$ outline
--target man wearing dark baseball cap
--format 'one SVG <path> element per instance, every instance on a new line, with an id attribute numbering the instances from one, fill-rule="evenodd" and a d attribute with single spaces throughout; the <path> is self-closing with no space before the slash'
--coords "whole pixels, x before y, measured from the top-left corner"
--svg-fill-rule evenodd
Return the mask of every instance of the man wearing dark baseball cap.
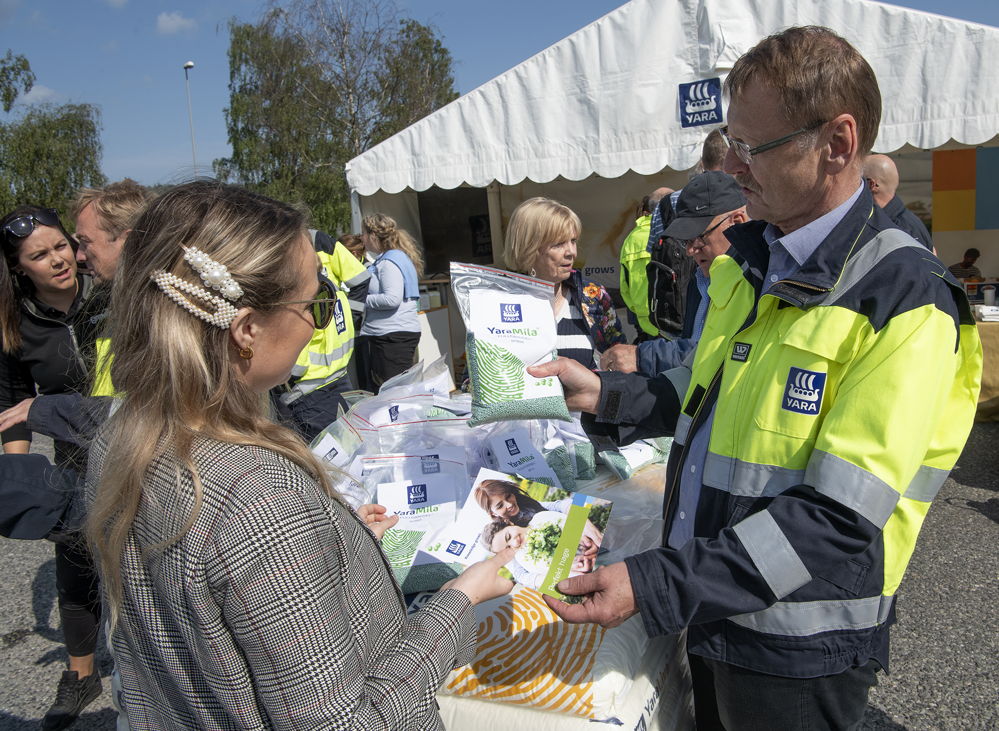
<path id="1" fill-rule="evenodd" d="M 710 267 L 715 258 L 727 251 L 730 245 L 723 232 L 732 226 L 749 220 L 745 207 L 746 201 L 740 185 L 730 176 L 720 171 L 709 171 L 695 177 L 683 188 L 675 205 L 676 217 L 665 230 L 666 235 L 685 242 L 687 255 L 694 258 L 699 267 L 687 290 L 686 309 L 681 337 L 675 340 L 655 339 L 636 346 L 624 345 L 614 346 L 601 356 L 601 367 L 605 370 L 627 372 L 640 371 L 653 375 L 679 366 L 699 340 L 707 314 L 709 302 L 707 294 Z"/>

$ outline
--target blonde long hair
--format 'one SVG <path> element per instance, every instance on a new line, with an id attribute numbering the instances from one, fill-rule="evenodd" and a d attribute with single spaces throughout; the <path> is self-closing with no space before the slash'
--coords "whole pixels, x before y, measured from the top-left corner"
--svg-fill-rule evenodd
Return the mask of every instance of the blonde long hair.
<path id="1" fill-rule="evenodd" d="M 542 197 L 535 197 L 522 202 L 513 212 L 507 228 L 504 251 L 507 264 L 512 271 L 530 272 L 534 267 L 539 253 L 544 246 L 579 237 L 581 229 L 580 219 L 572 210 L 560 202 Z"/>
<path id="2" fill-rule="evenodd" d="M 192 444 L 200 437 L 238 445 L 255 445 L 281 454 L 313 476 L 330 497 L 337 494 L 322 464 L 293 432 L 266 419 L 259 395 L 241 381 L 231 359 L 233 346 L 228 329 L 209 325 L 172 302 L 149 277 L 160 269 L 194 284 L 199 276 L 183 258 L 184 246 L 195 247 L 226 267 L 245 292 L 237 304 L 267 314 L 297 288 L 296 245 L 307 231 L 304 215 L 288 205 L 215 181 L 200 181 L 179 186 L 147 207 L 125 240 L 113 290 L 110 310 L 112 367 L 111 375 L 116 391 L 124 395 L 119 407 L 105 427 L 106 456 L 86 525 L 87 536 L 99 557 L 113 626 L 122 600 L 121 555 L 143 495 L 143 481 L 153 461 L 169 453 L 178 463 L 178 486 L 185 468 L 194 479 L 194 510 L 177 535 L 152 548 L 160 549 L 180 540 L 195 521 L 201 505 L 203 490 L 192 455 Z"/>
<path id="3" fill-rule="evenodd" d="M 398 228 L 395 220 L 381 212 L 365 216 L 362 222 L 362 230 L 378 239 L 382 251 L 390 249 L 398 249 L 407 255 L 416 269 L 418 278 L 423 276 L 425 268 L 424 260 L 419 246 L 413 237 L 406 231 Z"/>

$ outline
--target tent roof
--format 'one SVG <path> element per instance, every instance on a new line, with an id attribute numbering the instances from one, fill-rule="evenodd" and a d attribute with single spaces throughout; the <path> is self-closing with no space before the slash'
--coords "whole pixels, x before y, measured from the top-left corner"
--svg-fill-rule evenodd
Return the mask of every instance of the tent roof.
<path id="1" fill-rule="evenodd" d="M 726 74 L 736 59 L 767 35 L 793 25 L 824 25 L 844 36 L 862 52 L 877 73 L 885 108 L 875 150 L 889 153 L 907 144 L 928 150 L 952 140 L 977 145 L 999 134 L 999 29 L 865 0 L 633 0 L 353 159 L 347 166 L 348 185 L 362 195 L 438 186 L 449 190 L 464 183 L 482 188 L 494 180 L 508 186 L 527 179 L 543 184 L 559 176 L 576 181 L 594 174 L 613 179 L 629 170 L 651 175 L 667 167 L 682 171 L 696 164 L 707 127 L 681 129 L 678 84 Z"/>

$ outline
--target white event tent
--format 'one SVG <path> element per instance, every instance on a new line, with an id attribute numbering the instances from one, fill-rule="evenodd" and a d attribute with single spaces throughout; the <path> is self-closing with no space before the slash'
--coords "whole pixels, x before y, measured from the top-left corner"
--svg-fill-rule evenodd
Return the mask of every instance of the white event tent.
<path id="1" fill-rule="evenodd" d="M 617 287 L 617 255 L 621 241 L 634 224 L 634 208 L 642 196 L 661 186 L 681 188 L 699 158 L 702 141 L 713 126 L 682 128 L 678 85 L 726 75 L 737 58 L 767 35 L 793 25 L 824 25 L 845 37 L 862 52 L 877 73 L 885 109 L 875 151 L 899 152 L 903 181 L 920 183 L 924 199 L 929 197 L 930 150 L 991 143 L 999 132 L 999 29 L 865 0 L 633 0 L 350 161 L 346 170 L 352 194 L 353 230 L 360 230 L 360 217 L 377 210 L 391 215 L 431 249 L 453 248 L 452 258 L 490 264 L 490 258 L 469 258 L 472 250 L 460 235 L 452 242 L 431 241 L 424 204 L 432 192 L 439 216 L 461 217 L 462 209 L 440 204 L 449 195 L 475 188 L 487 207 L 495 263 L 502 265 L 502 228 L 518 203 L 537 194 L 557 198 L 573 208 L 583 220 L 579 259 L 590 278 Z M 951 254 L 935 239 L 945 261 Z M 904 165 L 907 151 L 913 162 Z"/>

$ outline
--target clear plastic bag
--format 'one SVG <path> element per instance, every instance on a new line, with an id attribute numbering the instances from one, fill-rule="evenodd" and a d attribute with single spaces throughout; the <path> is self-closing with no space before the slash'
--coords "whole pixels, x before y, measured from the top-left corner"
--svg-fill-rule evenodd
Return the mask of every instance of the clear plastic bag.
<path id="1" fill-rule="evenodd" d="M 528 367 L 557 359 L 555 319 L 552 306 L 555 296 L 555 284 L 494 268 L 451 263 L 452 289 L 466 326 L 466 351 L 471 382 L 473 425 L 516 419 L 570 419 L 560 381 L 556 378 L 535 378 L 526 371 Z"/>

